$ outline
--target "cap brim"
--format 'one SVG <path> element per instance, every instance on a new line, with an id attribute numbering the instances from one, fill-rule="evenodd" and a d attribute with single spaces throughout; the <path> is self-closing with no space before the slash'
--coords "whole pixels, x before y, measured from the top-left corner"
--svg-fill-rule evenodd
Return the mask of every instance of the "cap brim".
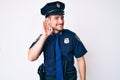
<path id="1" fill-rule="evenodd" d="M 62 10 L 56 10 L 52 11 L 48 13 L 47 13 L 45 17 L 47 17 L 51 15 L 64 15 L 64 11 Z"/>

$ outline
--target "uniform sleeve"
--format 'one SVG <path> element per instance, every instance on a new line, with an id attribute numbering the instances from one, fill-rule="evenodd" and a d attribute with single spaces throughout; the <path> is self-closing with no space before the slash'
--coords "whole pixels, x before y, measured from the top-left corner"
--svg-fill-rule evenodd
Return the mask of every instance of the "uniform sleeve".
<path id="1" fill-rule="evenodd" d="M 29 49 L 33 47 L 37 41 L 38 41 L 42 34 L 41 33 L 38 37 L 32 44 L 29 48 Z"/>
<path id="2" fill-rule="evenodd" d="M 76 34 L 75 33 L 73 42 L 74 46 L 74 56 L 77 58 L 84 56 L 87 52 L 87 49 L 85 47 L 82 42 Z"/>

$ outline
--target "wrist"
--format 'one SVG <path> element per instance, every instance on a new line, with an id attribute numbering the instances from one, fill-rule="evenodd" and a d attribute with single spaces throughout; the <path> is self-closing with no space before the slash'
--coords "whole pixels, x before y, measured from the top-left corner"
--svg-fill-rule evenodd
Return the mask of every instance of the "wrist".
<path id="1" fill-rule="evenodd" d="M 42 34 L 43 39 L 44 38 L 47 38 L 49 36 L 45 34 Z"/>

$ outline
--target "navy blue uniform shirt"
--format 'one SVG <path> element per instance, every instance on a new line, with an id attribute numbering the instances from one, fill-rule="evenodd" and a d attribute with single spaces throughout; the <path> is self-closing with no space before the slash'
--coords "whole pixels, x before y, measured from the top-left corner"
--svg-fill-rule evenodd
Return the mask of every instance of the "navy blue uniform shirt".
<path id="1" fill-rule="evenodd" d="M 64 66 L 64 62 L 67 61 L 68 63 L 67 67 L 67 71 L 73 71 L 75 69 L 74 64 L 74 55 L 77 59 L 78 58 L 82 56 L 85 55 L 85 54 L 87 51 L 83 44 L 75 33 L 69 30 L 65 29 L 63 31 L 58 34 L 60 34 L 59 39 L 60 46 L 61 50 L 63 63 L 63 68 Z M 55 76 L 56 74 L 56 62 L 55 58 L 56 60 L 55 55 L 55 34 L 53 34 L 49 36 L 45 42 L 43 47 L 42 51 L 44 55 L 44 59 L 45 71 L 46 75 L 51 76 Z M 31 46 L 30 48 L 39 40 L 37 39 Z"/>

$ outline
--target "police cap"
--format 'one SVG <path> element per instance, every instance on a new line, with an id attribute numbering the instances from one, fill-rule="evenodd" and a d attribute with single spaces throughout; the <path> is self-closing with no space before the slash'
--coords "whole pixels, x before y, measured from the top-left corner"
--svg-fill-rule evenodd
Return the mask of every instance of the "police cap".
<path id="1" fill-rule="evenodd" d="M 48 15 L 53 15 L 57 14 L 64 15 L 64 12 L 65 4 L 59 1 L 54 1 L 56 2 L 51 2 L 46 4 L 42 9 L 41 7 L 41 14 L 45 16 L 46 17 L 50 16 Z"/>

